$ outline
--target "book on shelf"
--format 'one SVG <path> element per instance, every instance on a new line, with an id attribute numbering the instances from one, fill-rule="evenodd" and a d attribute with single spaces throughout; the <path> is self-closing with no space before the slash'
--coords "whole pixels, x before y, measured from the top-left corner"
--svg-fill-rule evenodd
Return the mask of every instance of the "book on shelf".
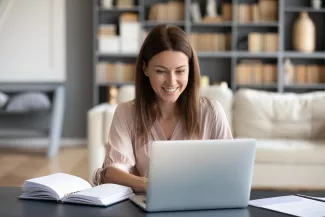
<path id="1" fill-rule="evenodd" d="M 148 20 L 157 21 L 165 21 L 163 22 L 169 21 L 173 22 L 174 21 L 183 21 L 185 16 L 184 3 L 184 2 L 173 1 L 169 1 L 166 3 L 158 3 L 152 4 L 149 10 Z"/>
<path id="2" fill-rule="evenodd" d="M 221 14 L 223 21 L 231 21 L 232 19 L 232 4 L 230 3 L 223 3 L 221 4 L 222 10 L 222 16 Z"/>
<path id="3" fill-rule="evenodd" d="M 277 20 L 278 10 L 278 2 L 275 0 L 261 0 L 263 1 L 259 1 L 260 17 L 261 21 L 267 21 L 265 22 L 275 21 Z"/>
<path id="4" fill-rule="evenodd" d="M 56 201 L 60 203 L 73 203 L 86 205 L 101 206 L 108 206 L 127 199 L 134 194 L 133 193 L 132 189 L 128 187 L 114 184 L 103 184 L 98 186 L 92 187 L 90 183 L 83 179 L 79 177 L 64 173 L 56 173 L 50 175 L 29 179 L 24 182 L 23 188 L 23 192 L 19 198 L 20 199 L 43 200 L 51 200 Z"/>
<path id="5" fill-rule="evenodd" d="M 116 6 L 119 8 L 130 8 L 134 7 L 134 1 L 132 0 L 116 0 Z"/>
<path id="6" fill-rule="evenodd" d="M 307 79 L 305 78 L 307 78 L 306 73 L 306 65 L 296 65 L 295 68 L 295 80 L 296 84 L 305 84 Z"/>
<path id="7" fill-rule="evenodd" d="M 275 84 L 277 81 L 277 65 L 275 64 L 269 64 L 263 63 L 259 60 L 242 60 L 236 67 L 236 82 L 239 84 Z"/>

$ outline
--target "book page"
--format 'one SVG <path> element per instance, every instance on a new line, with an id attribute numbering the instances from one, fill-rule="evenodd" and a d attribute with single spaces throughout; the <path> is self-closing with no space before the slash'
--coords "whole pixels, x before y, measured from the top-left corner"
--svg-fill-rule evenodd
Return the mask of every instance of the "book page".
<path id="1" fill-rule="evenodd" d="M 101 184 L 103 185 L 96 186 L 92 188 L 88 189 L 69 195 L 62 199 L 63 202 L 76 202 L 74 203 L 82 202 L 95 205 L 107 205 L 129 198 L 127 197 L 133 194 L 133 193 L 132 189 L 128 187 L 120 185 L 112 184 Z"/>
<path id="2" fill-rule="evenodd" d="M 269 198 L 254 200 L 249 201 L 249 205 L 253 206 L 267 209 L 296 216 L 301 217 L 321 217 L 325 216 L 325 203 L 305 198 L 291 195 L 293 196 L 286 196 Z"/>
<path id="3" fill-rule="evenodd" d="M 76 176 L 71 175 L 63 173 L 56 173 L 54 174 L 37 178 L 30 179 L 25 181 L 24 188 L 28 189 L 29 188 L 43 188 L 45 191 L 47 187 L 55 191 L 58 196 L 59 199 L 63 198 L 66 195 L 75 192 L 87 189 L 93 187 L 86 181 Z"/>

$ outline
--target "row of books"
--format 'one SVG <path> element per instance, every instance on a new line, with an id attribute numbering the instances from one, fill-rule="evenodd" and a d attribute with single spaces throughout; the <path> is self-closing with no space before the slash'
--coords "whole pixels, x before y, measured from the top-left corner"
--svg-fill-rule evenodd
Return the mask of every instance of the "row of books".
<path id="1" fill-rule="evenodd" d="M 231 34 L 229 33 L 191 33 L 189 37 L 192 45 L 195 50 L 200 52 L 201 51 L 223 51 L 230 50 L 231 48 Z"/>
<path id="2" fill-rule="evenodd" d="M 223 2 L 221 4 L 221 14 L 217 14 L 217 10 L 210 9 L 216 5 L 209 5 L 209 1 L 207 1 L 206 9 L 207 13 L 204 15 L 202 15 L 200 5 L 198 2 L 195 2 L 191 3 L 191 9 L 190 7 L 191 13 L 191 17 L 194 23 L 201 23 L 199 22 L 208 23 L 217 23 L 221 22 L 230 21 L 232 20 L 232 4 Z"/>
<path id="3" fill-rule="evenodd" d="M 152 4 L 152 5 L 149 10 L 148 19 L 148 20 L 157 21 L 181 21 L 185 19 L 184 2 L 178 1 L 169 1 L 166 3 L 158 3 Z"/>
<path id="4" fill-rule="evenodd" d="M 236 21 L 243 23 L 256 22 L 269 22 L 276 21 L 278 16 L 278 1 L 276 0 L 261 0 L 257 3 L 249 4 L 238 4 L 236 9 L 237 13 Z"/>
<path id="5" fill-rule="evenodd" d="M 130 82 L 134 81 L 135 69 L 135 64 L 133 63 L 126 63 L 118 62 L 114 63 L 106 62 L 101 62 L 96 65 L 96 78 L 97 82 Z"/>
<path id="6" fill-rule="evenodd" d="M 286 83 L 289 84 L 310 84 L 325 83 L 325 70 L 324 65 L 315 65 L 317 64 L 305 65 L 300 64 L 298 65 L 294 65 L 293 67 L 291 79 Z"/>
<path id="7" fill-rule="evenodd" d="M 257 60 L 246 60 L 239 63 L 236 67 L 236 82 L 239 84 L 272 84 L 276 83 L 277 79 L 277 72 L 278 72 L 276 64 L 264 64 Z M 318 84 L 325 83 L 325 69 L 324 65 L 317 65 L 311 64 L 313 65 L 297 65 L 293 66 L 292 74 L 288 75 L 284 73 L 285 80 L 285 84 Z"/>
<path id="8" fill-rule="evenodd" d="M 278 49 L 278 34 L 276 33 L 265 33 L 253 32 L 248 34 L 248 50 L 251 52 L 276 52 Z"/>
<path id="9" fill-rule="evenodd" d="M 250 22 L 269 21 L 273 21 L 277 20 L 278 6 L 278 0 L 260 0 L 259 2 L 251 4 L 237 4 L 235 9 L 237 14 L 236 20 L 240 22 Z M 177 21 L 184 20 L 185 14 L 185 10 L 184 1 L 179 1 L 171 0 L 166 3 L 161 2 L 153 4 L 152 5 L 149 10 L 148 19 L 158 21 Z M 232 4 L 225 2 L 220 3 L 221 5 L 221 14 L 217 14 L 217 10 L 211 11 L 211 5 L 208 5 L 210 1 L 207 1 L 206 10 L 207 8 L 207 15 L 202 16 L 200 5 L 198 2 L 193 2 L 191 5 L 191 12 L 192 18 L 194 22 L 199 22 L 203 21 L 209 22 L 214 21 L 219 22 L 228 21 L 232 20 Z M 101 0 L 100 5 L 103 8 L 111 8 L 115 7 L 120 8 L 131 8 L 135 6 L 134 0 Z"/>
<path id="10" fill-rule="evenodd" d="M 246 60 L 248 61 L 243 61 L 236 66 L 236 80 L 237 84 L 275 84 L 277 80 L 277 65 L 275 64 L 264 64 L 257 61 L 252 61 Z"/>

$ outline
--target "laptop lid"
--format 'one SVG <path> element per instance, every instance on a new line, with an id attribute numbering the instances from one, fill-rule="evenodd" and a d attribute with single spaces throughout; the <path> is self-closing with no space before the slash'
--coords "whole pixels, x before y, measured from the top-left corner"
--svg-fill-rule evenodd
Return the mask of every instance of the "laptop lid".
<path id="1" fill-rule="evenodd" d="M 232 208 L 242 208 L 248 205 L 250 195 L 255 155 L 256 142 L 252 139 L 235 139 L 231 140 L 192 140 L 156 141 L 152 143 L 148 177 L 149 181 L 146 202 L 146 211 L 152 211 L 192 210 L 203 209 Z"/>

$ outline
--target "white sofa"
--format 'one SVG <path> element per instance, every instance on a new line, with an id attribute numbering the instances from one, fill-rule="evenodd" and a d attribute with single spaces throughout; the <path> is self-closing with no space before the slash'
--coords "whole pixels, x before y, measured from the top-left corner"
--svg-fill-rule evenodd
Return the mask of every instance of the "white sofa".
<path id="1" fill-rule="evenodd" d="M 312 190 L 325 189 L 325 91 L 302 94 L 284 93 L 284 94 L 244 89 L 239 90 L 235 94 L 228 88 L 217 86 L 206 87 L 201 89 L 202 95 L 218 100 L 223 106 L 232 129 L 233 134 L 235 138 L 253 138 L 257 139 L 257 146 L 253 180 L 253 189 L 285 189 L 294 190 L 301 189 Z M 116 105 L 102 104 L 91 109 L 88 113 L 88 138 L 89 160 L 89 179 L 90 181 L 94 170 L 102 165 L 105 154 L 105 147 L 112 118 Z M 118 98 L 118 102 L 129 100 L 134 98 L 134 87 L 131 85 L 122 88 L 119 93 Z"/>

